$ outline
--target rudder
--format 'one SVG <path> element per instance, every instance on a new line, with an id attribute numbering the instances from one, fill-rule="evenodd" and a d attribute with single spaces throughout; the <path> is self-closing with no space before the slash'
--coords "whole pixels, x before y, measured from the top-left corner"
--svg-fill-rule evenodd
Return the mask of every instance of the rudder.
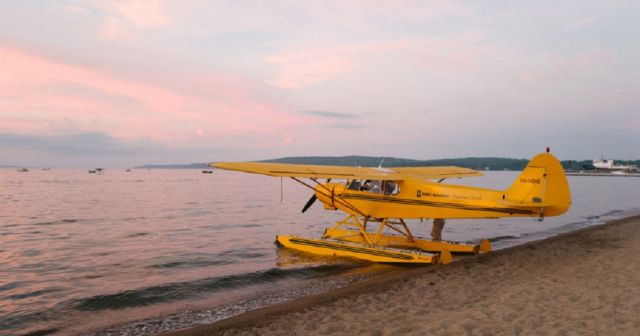
<path id="1" fill-rule="evenodd" d="M 532 158 L 525 169 L 521 173 L 511 186 L 505 192 L 504 199 L 510 203 L 515 205 L 520 204 L 524 207 L 529 208 L 538 204 L 540 205 L 540 216 L 554 216 L 561 215 L 569 209 L 571 203 L 571 199 L 569 185 L 563 169 L 560 163 L 552 154 L 546 153 L 541 153 Z"/>

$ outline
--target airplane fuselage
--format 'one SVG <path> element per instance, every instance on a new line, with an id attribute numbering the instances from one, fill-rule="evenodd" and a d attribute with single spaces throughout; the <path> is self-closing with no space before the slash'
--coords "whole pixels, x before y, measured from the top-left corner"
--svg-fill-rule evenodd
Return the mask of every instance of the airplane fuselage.
<path id="1" fill-rule="evenodd" d="M 351 214 L 367 216 L 377 218 L 493 218 L 514 216 L 515 217 L 531 216 L 536 217 L 541 215 L 541 209 L 521 208 L 503 205 L 499 202 L 505 193 L 504 191 L 493 190 L 473 187 L 407 180 L 395 183 L 397 192 L 393 193 L 349 189 L 348 185 L 336 183 L 326 183 L 316 187 L 316 196 L 329 209 L 335 208 Z M 347 184 L 353 182 L 348 180 Z"/>
<path id="2" fill-rule="evenodd" d="M 504 190 L 494 190 L 467 186 L 447 184 L 409 178 L 398 180 L 379 181 L 367 180 L 349 180 L 342 184 L 336 183 L 319 184 L 316 188 L 316 195 L 328 209 L 339 209 L 350 214 L 376 218 L 488 218 L 511 217 L 541 217 L 562 215 L 570 208 L 571 200 L 569 185 L 561 165 L 557 159 L 548 153 L 543 153 L 534 157 L 510 186 Z"/>

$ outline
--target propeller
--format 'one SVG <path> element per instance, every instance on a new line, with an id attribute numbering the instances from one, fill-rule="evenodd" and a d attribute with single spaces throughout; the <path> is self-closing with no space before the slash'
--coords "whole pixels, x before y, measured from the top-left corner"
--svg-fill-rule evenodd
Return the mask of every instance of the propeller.
<path id="1" fill-rule="evenodd" d="M 314 193 L 307 202 L 302 209 L 302 213 L 304 213 L 314 204 L 317 199 L 317 197 L 315 193 Z M 331 178 L 327 179 L 326 183 L 328 183 L 332 180 L 330 179 Z"/>
<path id="2" fill-rule="evenodd" d="M 304 206 L 302 209 L 302 213 L 306 212 L 315 202 L 317 199 L 315 193 L 314 193 Z"/>

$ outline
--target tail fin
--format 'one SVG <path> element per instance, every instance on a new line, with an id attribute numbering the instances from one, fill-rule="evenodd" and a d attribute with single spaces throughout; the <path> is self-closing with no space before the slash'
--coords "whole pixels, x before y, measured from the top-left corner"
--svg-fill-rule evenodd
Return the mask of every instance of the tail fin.
<path id="1" fill-rule="evenodd" d="M 532 158 L 526 167 L 511 186 L 506 190 L 503 198 L 504 202 L 516 207 L 535 208 L 540 209 L 540 216 L 556 216 L 565 213 L 569 208 L 571 204 L 571 196 L 568 182 L 563 169 L 559 161 L 552 155 L 548 153 L 541 153 Z"/>

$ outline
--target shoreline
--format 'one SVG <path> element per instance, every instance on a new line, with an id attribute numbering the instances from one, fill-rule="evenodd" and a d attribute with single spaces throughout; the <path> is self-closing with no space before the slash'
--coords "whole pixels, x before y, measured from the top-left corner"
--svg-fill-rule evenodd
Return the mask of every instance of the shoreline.
<path id="1" fill-rule="evenodd" d="M 327 292 L 257 309 L 210 324 L 159 334 L 165 336 L 192 336 L 221 334 L 362 333 L 418 333 L 433 332 L 443 334 L 510 334 L 522 332 L 575 332 L 578 328 L 581 334 L 612 333 L 612 325 L 620 327 L 614 334 L 632 333 L 640 328 L 640 316 L 636 316 L 640 308 L 640 289 L 620 285 L 640 282 L 640 259 L 634 263 L 632 249 L 640 252 L 640 214 L 573 231 L 493 252 L 489 254 L 464 257 L 447 266 L 410 267 L 378 276 Z M 563 316 L 574 316 L 577 321 L 566 320 Z M 619 290 L 631 295 L 631 301 L 626 295 L 622 295 Z"/>
<path id="2" fill-rule="evenodd" d="M 565 172 L 566 176 L 587 176 L 608 177 L 640 177 L 640 173 L 625 173 L 621 174 L 609 173 L 600 173 L 580 172 Z"/>

